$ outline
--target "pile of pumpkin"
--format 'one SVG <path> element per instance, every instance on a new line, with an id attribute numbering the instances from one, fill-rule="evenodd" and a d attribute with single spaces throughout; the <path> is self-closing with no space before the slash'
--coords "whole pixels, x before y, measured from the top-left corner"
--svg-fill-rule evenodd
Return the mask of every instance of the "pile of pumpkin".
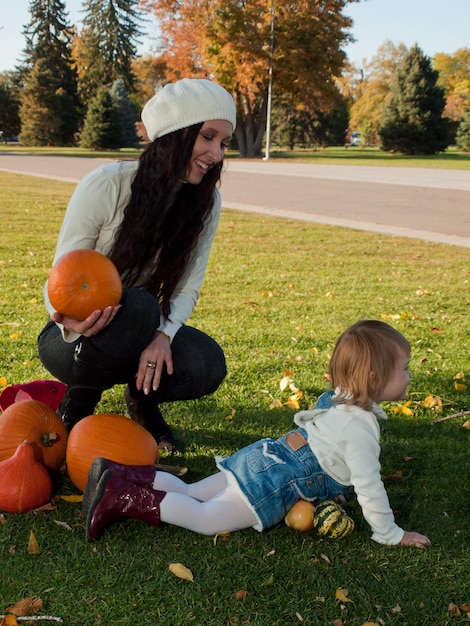
<path id="1" fill-rule="evenodd" d="M 354 528 L 354 522 L 341 505 L 333 500 L 329 499 L 323 501 L 316 505 L 311 502 L 303 500 L 298 500 L 285 516 L 285 522 L 287 526 L 296 530 L 303 532 L 312 531 L 314 528 L 321 537 L 332 539 L 343 539 L 353 532 Z"/>
<path id="2" fill-rule="evenodd" d="M 73 484 L 81 491 L 85 489 L 89 469 L 94 459 L 103 456 L 119 463 L 144 465 L 155 464 L 158 458 L 158 445 L 148 431 L 125 416 L 109 414 L 99 414 L 86 417 L 77 424 L 68 435 L 62 421 L 54 410 L 44 403 L 36 400 L 21 400 L 10 405 L 0 414 L 0 512 L 19 513 L 39 508 L 49 502 L 52 495 L 54 474 L 65 468 Z"/>
<path id="3" fill-rule="evenodd" d="M 31 399 L 15 402 L 6 408 L 0 416 L 0 511 L 19 513 L 41 507 L 49 501 L 52 495 L 52 476 L 65 466 L 72 483 L 81 490 L 85 489 L 89 469 L 94 459 L 103 456 L 117 462 L 127 464 L 154 464 L 158 458 L 158 445 L 148 431 L 124 416 L 108 414 L 94 415 L 85 418 L 76 425 L 68 436 L 64 425 L 53 409 L 41 401 Z M 54 266 L 49 274 L 48 295 L 54 308 L 69 317 L 80 320 L 84 319 L 92 312 L 120 302 L 122 286 L 118 271 L 107 257 L 93 250 L 79 249 L 65 254 Z"/>

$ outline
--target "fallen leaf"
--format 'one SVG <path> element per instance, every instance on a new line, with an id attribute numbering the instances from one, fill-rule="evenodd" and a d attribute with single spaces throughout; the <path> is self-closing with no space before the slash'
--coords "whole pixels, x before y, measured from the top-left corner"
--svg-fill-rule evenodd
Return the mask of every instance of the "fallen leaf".
<path id="1" fill-rule="evenodd" d="M 274 576 L 272 573 L 265 581 L 261 583 L 261 586 L 264 587 L 272 585 L 274 581 Z"/>
<path id="2" fill-rule="evenodd" d="M 296 616 L 299 621 L 302 622 L 304 621 L 302 615 L 298 612 L 296 612 Z"/>
<path id="3" fill-rule="evenodd" d="M 463 428 L 470 430 L 470 420 L 468 420 L 463 424 Z"/>
<path id="4" fill-rule="evenodd" d="M 234 415 L 235 417 L 236 411 L 236 410 L 232 408 L 231 413 L 225 417 L 227 418 L 225 419 L 229 420 L 233 419 Z"/>
<path id="5" fill-rule="evenodd" d="M 246 590 L 238 590 L 236 594 L 236 599 L 239 601 L 245 599 L 249 592 Z"/>
<path id="6" fill-rule="evenodd" d="M 65 522 L 57 520 L 53 520 L 57 525 L 62 527 L 69 531 L 72 531 L 72 527 L 68 524 Z"/>
<path id="7" fill-rule="evenodd" d="M 17 620 L 15 615 L 5 615 L 0 623 L 0 626 L 19 626 L 19 622 Z"/>
<path id="8" fill-rule="evenodd" d="M 453 378 L 455 380 L 457 380 L 465 378 L 465 375 L 463 371 L 454 375 Z"/>
<path id="9" fill-rule="evenodd" d="M 170 563 L 169 569 L 174 575 L 178 577 L 192 582 L 194 579 L 192 572 L 187 567 L 180 563 Z"/>
<path id="10" fill-rule="evenodd" d="M 432 409 L 437 407 L 441 407 L 442 409 L 442 401 L 440 397 L 430 394 L 432 395 L 429 395 L 423 400 L 419 402 L 419 405 L 423 407 L 424 408 L 428 408 Z"/>
<path id="11" fill-rule="evenodd" d="M 341 602 L 353 602 L 347 597 L 349 593 L 348 589 L 337 588 L 335 594 L 336 599 L 340 601 Z"/>
<path id="12" fill-rule="evenodd" d="M 460 605 L 460 609 L 461 609 L 466 612 L 470 612 L 470 602 L 465 602 L 464 604 Z"/>
<path id="13" fill-rule="evenodd" d="M 300 407 L 299 402 L 296 400 L 291 400 L 285 403 L 284 402 L 284 406 L 294 410 L 298 410 Z"/>
<path id="14" fill-rule="evenodd" d="M 29 615 L 32 613 L 36 613 L 42 608 L 43 604 L 42 599 L 33 597 L 26 597 L 16 603 L 8 608 L 7 611 L 17 616 L 24 616 Z"/>
<path id="15" fill-rule="evenodd" d="M 403 457 L 403 461 L 406 462 L 410 462 L 418 459 L 420 457 Z"/>
<path id="16" fill-rule="evenodd" d="M 226 532 L 217 533 L 214 537 L 213 542 L 215 547 L 216 543 L 217 545 L 218 538 L 221 538 L 222 541 L 227 541 L 227 539 L 230 535 L 231 534 L 230 531 L 226 531 Z"/>
<path id="17" fill-rule="evenodd" d="M 396 606 L 391 609 L 391 612 L 395 614 L 397 614 L 401 612 L 401 606 L 397 604 Z"/>
<path id="18" fill-rule="evenodd" d="M 329 564 L 331 564 L 331 560 L 326 555 L 322 553 L 321 555 L 320 555 L 323 560 L 324 560 Z"/>
<path id="19" fill-rule="evenodd" d="M 279 384 L 281 392 L 287 389 L 290 385 L 294 383 L 294 381 L 292 377 L 288 375 L 285 375 L 281 380 Z"/>
<path id="20" fill-rule="evenodd" d="M 467 385 L 463 383 L 454 382 L 454 389 L 457 391 L 463 391 L 467 389 Z"/>
<path id="21" fill-rule="evenodd" d="M 459 608 L 455 603 L 452 602 L 449 604 L 448 611 L 451 615 L 455 617 L 459 617 L 461 614 L 461 612 Z"/>
<path id="22" fill-rule="evenodd" d="M 396 470 L 386 476 L 383 476 L 382 479 L 384 481 L 388 480 L 401 479 L 403 476 L 403 472 L 400 470 Z"/>
<path id="23" fill-rule="evenodd" d="M 39 544 L 33 532 L 34 531 L 31 531 L 28 543 L 28 554 L 38 555 L 42 553 L 40 549 Z"/>
<path id="24" fill-rule="evenodd" d="M 33 511 L 35 514 L 47 511 L 52 511 L 57 509 L 56 505 L 52 502 L 50 501 L 45 504 L 37 508 Z"/>
<path id="25" fill-rule="evenodd" d="M 79 494 L 81 495 L 60 495 L 60 499 L 66 502 L 74 503 L 78 503 L 83 501 L 83 494 Z"/>
<path id="26" fill-rule="evenodd" d="M 413 411 L 409 408 L 412 403 L 411 399 L 403 404 L 397 404 L 399 405 L 393 407 L 392 410 L 394 412 L 403 414 L 407 416 L 409 416 L 413 415 Z"/>

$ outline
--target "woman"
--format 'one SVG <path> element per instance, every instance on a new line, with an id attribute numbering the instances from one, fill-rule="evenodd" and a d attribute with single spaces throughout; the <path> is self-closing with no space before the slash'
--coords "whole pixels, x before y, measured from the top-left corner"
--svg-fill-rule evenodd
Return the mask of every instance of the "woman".
<path id="1" fill-rule="evenodd" d="M 167 85 L 147 102 L 142 111 L 142 120 L 151 142 L 137 161 L 113 162 L 90 173 L 78 185 L 69 203 L 60 232 L 54 262 L 72 249 L 91 248 L 108 256 L 117 267 L 124 285 L 120 305 L 95 311 L 83 321 L 73 320 L 54 310 L 48 299 L 46 282 L 45 298 L 50 320 L 39 336 L 38 345 L 41 362 L 54 376 L 69 386 L 58 410 L 68 430 L 82 418 L 93 413 L 103 391 L 117 384 L 126 384 L 125 399 L 131 417 L 150 431 L 162 448 L 174 450 L 175 440 L 159 409 L 159 403 L 197 398 L 215 391 L 226 375 L 224 354 L 219 345 L 204 333 L 185 325 L 198 299 L 221 209 L 221 198 L 216 186 L 220 179 L 224 153 L 236 125 L 235 104 L 230 94 L 218 84 L 205 79 L 185 79 Z"/>

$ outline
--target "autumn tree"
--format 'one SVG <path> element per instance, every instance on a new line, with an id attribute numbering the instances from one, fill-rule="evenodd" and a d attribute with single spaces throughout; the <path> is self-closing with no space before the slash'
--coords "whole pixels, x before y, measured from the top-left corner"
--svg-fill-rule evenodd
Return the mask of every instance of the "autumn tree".
<path id="1" fill-rule="evenodd" d="M 444 88 L 446 99 L 446 105 L 443 113 L 449 118 L 453 136 L 461 121 L 470 105 L 470 48 L 462 48 L 452 54 L 436 53 L 433 59 L 433 68 L 439 72 L 437 84 Z"/>
<path id="2" fill-rule="evenodd" d="M 349 80 L 344 82 L 342 86 L 344 95 L 349 97 L 350 103 L 350 130 L 360 131 L 363 139 L 367 145 L 374 144 L 377 140 L 379 127 L 384 110 L 391 97 L 391 85 L 397 69 L 408 51 L 404 44 L 395 45 L 390 40 L 386 40 L 379 48 L 377 52 L 369 62 L 366 58 L 361 69 L 355 68 L 353 70 L 349 65 Z"/>
<path id="3" fill-rule="evenodd" d="M 71 52 L 72 29 L 67 20 L 67 15 L 63 0 L 31 0 L 29 7 L 31 20 L 24 30 L 26 44 L 23 54 L 24 61 L 19 69 L 24 87 L 20 95 L 21 103 L 20 114 L 22 129 L 21 133 L 24 141 L 28 141 L 28 145 L 69 145 L 73 143 L 78 124 L 78 111 L 79 103 L 77 91 L 77 78 Z M 49 120 L 54 120 L 54 125 L 49 124 Z"/>
<path id="4" fill-rule="evenodd" d="M 135 78 L 132 68 L 132 63 L 137 54 L 137 47 L 138 39 L 141 34 L 140 23 L 142 18 L 138 5 L 139 0 L 85 0 L 83 4 L 84 17 L 82 26 L 79 36 L 75 41 L 75 57 L 79 73 L 79 90 L 83 101 L 86 105 L 94 96 L 100 87 L 110 87 L 118 79 L 122 80 L 128 92 L 133 92 Z"/>
<path id="5" fill-rule="evenodd" d="M 433 154 L 445 150 L 448 144 L 448 132 L 447 119 L 442 116 L 445 105 L 444 90 L 437 85 L 438 72 L 432 69 L 430 58 L 425 55 L 419 47 L 415 45 L 409 51 L 395 73 L 390 101 L 384 111 L 379 132 L 383 149 L 387 151 L 394 151 L 409 154 Z"/>
<path id="6" fill-rule="evenodd" d="M 272 51 L 274 92 L 277 102 L 289 102 L 298 111 L 308 110 L 313 117 L 333 111 L 338 100 L 338 90 L 333 77 L 340 74 L 345 55 L 341 46 L 351 38 L 348 32 L 352 21 L 342 13 L 345 6 L 354 0 L 300 0 L 294 1 L 240 0 L 146 0 L 146 7 L 153 12 L 161 28 L 161 57 L 167 65 L 167 80 L 173 80 L 187 76 L 214 78 L 233 94 L 237 105 L 237 138 L 241 156 L 249 157 L 258 156 L 261 151 L 266 122 L 270 59 Z M 273 22 L 274 26 L 274 51 L 271 47 Z"/>

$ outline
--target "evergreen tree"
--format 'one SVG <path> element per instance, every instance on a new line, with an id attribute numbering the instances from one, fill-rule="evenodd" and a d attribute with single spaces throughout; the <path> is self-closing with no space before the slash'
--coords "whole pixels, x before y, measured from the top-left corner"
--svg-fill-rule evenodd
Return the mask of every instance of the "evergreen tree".
<path id="1" fill-rule="evenodd" d="M 78 62 L 80 66 L 81 79 L 79 87 L 82 98 L 85 103 L 89 102 L 103 85 L 109 88 L 115 80 L 122 79 L 128 92 L 133 92 L 135 78 L 132 69 L 132 60 L 136 57 L 138 38 L 141 34 L 139 23 L 142 19 L 141 14 L 137 8 L 139 0 L 85 0 L 83 5 L 85 13 L 78 52 Z"/>
<path id="2" fill-rule="evenodd" d="M 470 152 L 470 107 L 464 115 L 459 125 L 456 136 L 457 146 L 462 151 Z"/>
<path id="3" fill-rule="evenodd" d="M 406 154 L 433 154 L 445 150 L 448 145 L 448 121 L 443 115 L 445 104 L 444 90 L 437 85 L 438 72 L 432 69 L 431 60 L 421 50 L 418 46 L 413 46 L 395 72 L 390 100 L 384 111 L 379 131 L 383 150 L 400 152 Z"/>
<path id="4" fill-rule="evenodd" d="M 49 134 L 43 129 L 36 136 L 34 145 L 72 145 L 78 127 L 79 111 L 79 104 L 77 88 L 77 76 L 71 53 L 72 30 L 67 21 L 67 15 L 63 0 L 31 0 L 29 8 L 31 19 L 24 31 L 26 46 L 23 52 L 24 63 L 20 69 L 25 93 L 20 96 L 27 99 L 27 103 L 21 105 L 20 114 L 22 126 L 27 126 L 21 130 L 24 137 L 32 137 L 30 130 L 35 131 L 29 117 L 33 107 L 35 117 L 44 119 L 55 118 L 55 128 L 48 126 Z M 36 85 L 41 90 L 35 98 L 34 91 Z M 44 143 L 37 143 L 39 135 Z M 42 110 L 49 106 L 54 107 L 49 110 Z"/>
<path id="5" fill-rule="evenodd" d="M 18 136 L 20 130 L 19 103 L 18 90 L 10 79 L 9 73 L 5 73 L 0 76 L 0 129 L 1 137 L 3 141 L 10 137 Z"/>
<path id="6" fill-rule="evenodd" d="M 121 125 L 121 133 L 123 141 L 122 147 L 131 147 L 137 145 L 139 140 L 136 131 L 136 111 L 130 99 L 122 78 L 114 82 L 110 90 L 111 97 L 114 107 L 119 114 Z"/>
<path id="7" fill-rule="evenodd" d="M 121 132 L 121 120 L 118 112 L 114 106 L 109 90 L 105 87 L 101 87 L 98 91 L 96 95 L 90 102 L 85 119 L 83 131 L 80 138 L 80 142 L 82 147 L 94 150 L 108 150 L 119 149 L 123 144 L 123 140 Z"/>

